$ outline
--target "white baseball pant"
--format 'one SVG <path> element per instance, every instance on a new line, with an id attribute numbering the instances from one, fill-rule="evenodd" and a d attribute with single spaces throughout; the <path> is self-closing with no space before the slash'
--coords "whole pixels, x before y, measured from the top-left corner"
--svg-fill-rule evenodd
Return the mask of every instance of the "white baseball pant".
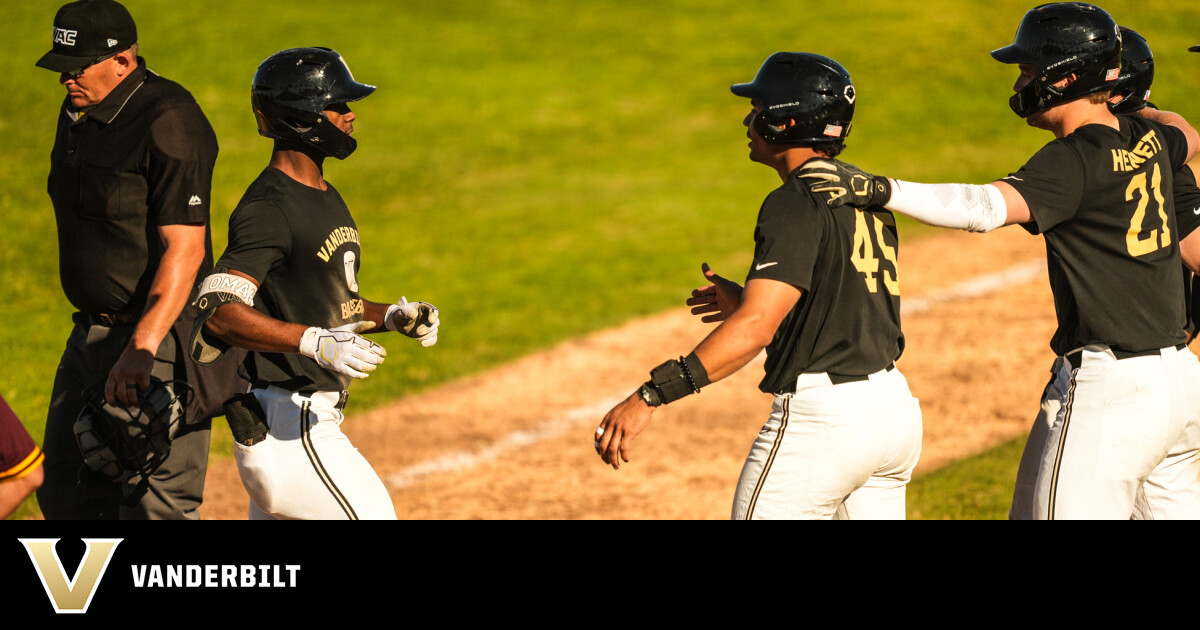
<path id="1" fill-rule="evenodd" d="M 269 432 L 265 439 L 251 446 L 235 444 L 235 457 L 244 487 L 251 498 L 250 515 L 251 520 L 289 519 L 320 520 L 396 520 L 396 512 L 388 491 L 372 467 L 340 430 L 344 415 L 337 406 L 340 392 L 315 392 L 309 396 L 272 386 L 265 389 L 251 389 L 266 413 Z"/>
<path id="2" fill-rule="evenodd" d="M 768 519 L 831 519 L 846 520 L 906 518 L 905 491 L 921 452 L 922 422 L 919 401 L 911 395 L 906 379 L 897 368 L 871 374 L 866 380 L 834 384 L 826 373 L 800 374 L 795 392 L 776 396 L 771 415 L 751 447 L 738 482 L 732 509 L 733 520 Z"/>
<path id="3" fill-rule="evenodd" d="M 1189 349 L 1165 348 L 1149 356 L 1118 359 L 1106 345 L 1090 345 L 1055 361 L 1054 372 L 1021 458 L 1010 519 L 1200 519 L 1200 362 Z"/>

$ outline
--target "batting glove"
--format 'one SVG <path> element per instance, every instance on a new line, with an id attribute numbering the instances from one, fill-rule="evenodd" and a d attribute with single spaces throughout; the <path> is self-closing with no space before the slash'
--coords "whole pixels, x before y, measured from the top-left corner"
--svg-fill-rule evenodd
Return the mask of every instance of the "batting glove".
<path id="1" fill-rule="evenodd" d="M 797 175 L 808 187 L 811 192 L 826 195 L 828 205 L 832 208 L 848 205 L 857 208 L 885 205 L 891 198 L 892 188 L 890 180 L 885 177 L 871 175 L 850 164 L 836 160 L 816 158 L 805 161 Z"/>
<path id="2" fill-rule="evenodd" d="M 382 363 L 386 355 L 386 351 L 382 346 L 363 337 L 357 333 L 376 328 L 375 322 L 363 321 L 328 329 L 314 327 L 308 328 L 302 336 L 299 345 L 300 353 L 313 359 L 324 368 L 357 379 L 365 378 Z"/>
<path id="3" fill-rule="evenodd" d="M 429 347 L 436 344 L 440 322 L 437 308 L 430 303 L 422 302 L 409 302 L 402 296 L 401 300 L 396 304 L 390 306 L 385 317 L 385 325 L 389 330 L 396 331 L 415 339 L 421 343 L 422 347 Z"/>

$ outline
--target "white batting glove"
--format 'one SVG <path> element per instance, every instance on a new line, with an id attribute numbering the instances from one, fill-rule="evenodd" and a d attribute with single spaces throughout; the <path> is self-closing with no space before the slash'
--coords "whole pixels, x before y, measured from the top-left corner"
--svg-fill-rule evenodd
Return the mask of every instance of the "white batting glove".
<path id="1" fill-rule="evenodd" d="M 386 355 L 386 349 L 357 333 L 377 327 L 374 322 L 363 321 L 328 329 L 314 327 L 308 328 L 302 336 L 299 345 L 300 353 L 313 359 L 324 368 L 357 379 L 365 378 L 383 362 Z"/>
<path id="2" fill-rule="evenodd" d="M 388 308 L 385 318 L 385 327 L 415 339 L 421 343 L 422 347 L 429 347 L 436 344 L 440 322 L 437 308 L 432 304 L 424 302 L 409 302 L 402 296 L 401 300 Z"/>

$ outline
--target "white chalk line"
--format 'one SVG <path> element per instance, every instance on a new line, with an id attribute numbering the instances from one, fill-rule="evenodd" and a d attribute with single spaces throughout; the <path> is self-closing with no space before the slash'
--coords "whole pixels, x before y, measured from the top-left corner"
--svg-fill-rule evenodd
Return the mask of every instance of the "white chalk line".
<path id="1" fill-rule="evenodd" d="M 508 433 L 489 446 L 473 452 L 461 451 L 452 453 L 408 467 L 386 477 L 387 486 L 396 489 L 411 486 L 433 475 L 464 470 L 498 458 L 514 450 L 553 438 L 575 429 L 586 420 L 596 422 L 625 397 L 602 400 L 586 406 L 576 408 L 542 422 L 534 428 Z M 902 299 L 901 316 L 908 316 L 929 311 L 936 305 L 979 297 L 1013 286 L 1034 280 L 1045 273 L 1046 265 L 1044 259 L 1012 266 L 996 272 L 976 277 L 922 297 Z"/>

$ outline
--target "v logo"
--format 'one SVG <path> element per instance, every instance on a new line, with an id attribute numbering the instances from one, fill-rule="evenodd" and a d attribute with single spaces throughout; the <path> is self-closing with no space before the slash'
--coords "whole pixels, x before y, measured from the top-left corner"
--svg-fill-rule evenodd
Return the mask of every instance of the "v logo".
<path id="1" fill-rule="evenodd" d="M 32 539 L 17 539 L 25 546 L 53 606 L 56 614 L 81 614 L 86 613 L 99 582 L 106 570 L 116 547 L 123 539 L 82 539 L 86 546 L 86 550 L 73 578 L 69 579 L 55 548 L 58 539 Z"/>

